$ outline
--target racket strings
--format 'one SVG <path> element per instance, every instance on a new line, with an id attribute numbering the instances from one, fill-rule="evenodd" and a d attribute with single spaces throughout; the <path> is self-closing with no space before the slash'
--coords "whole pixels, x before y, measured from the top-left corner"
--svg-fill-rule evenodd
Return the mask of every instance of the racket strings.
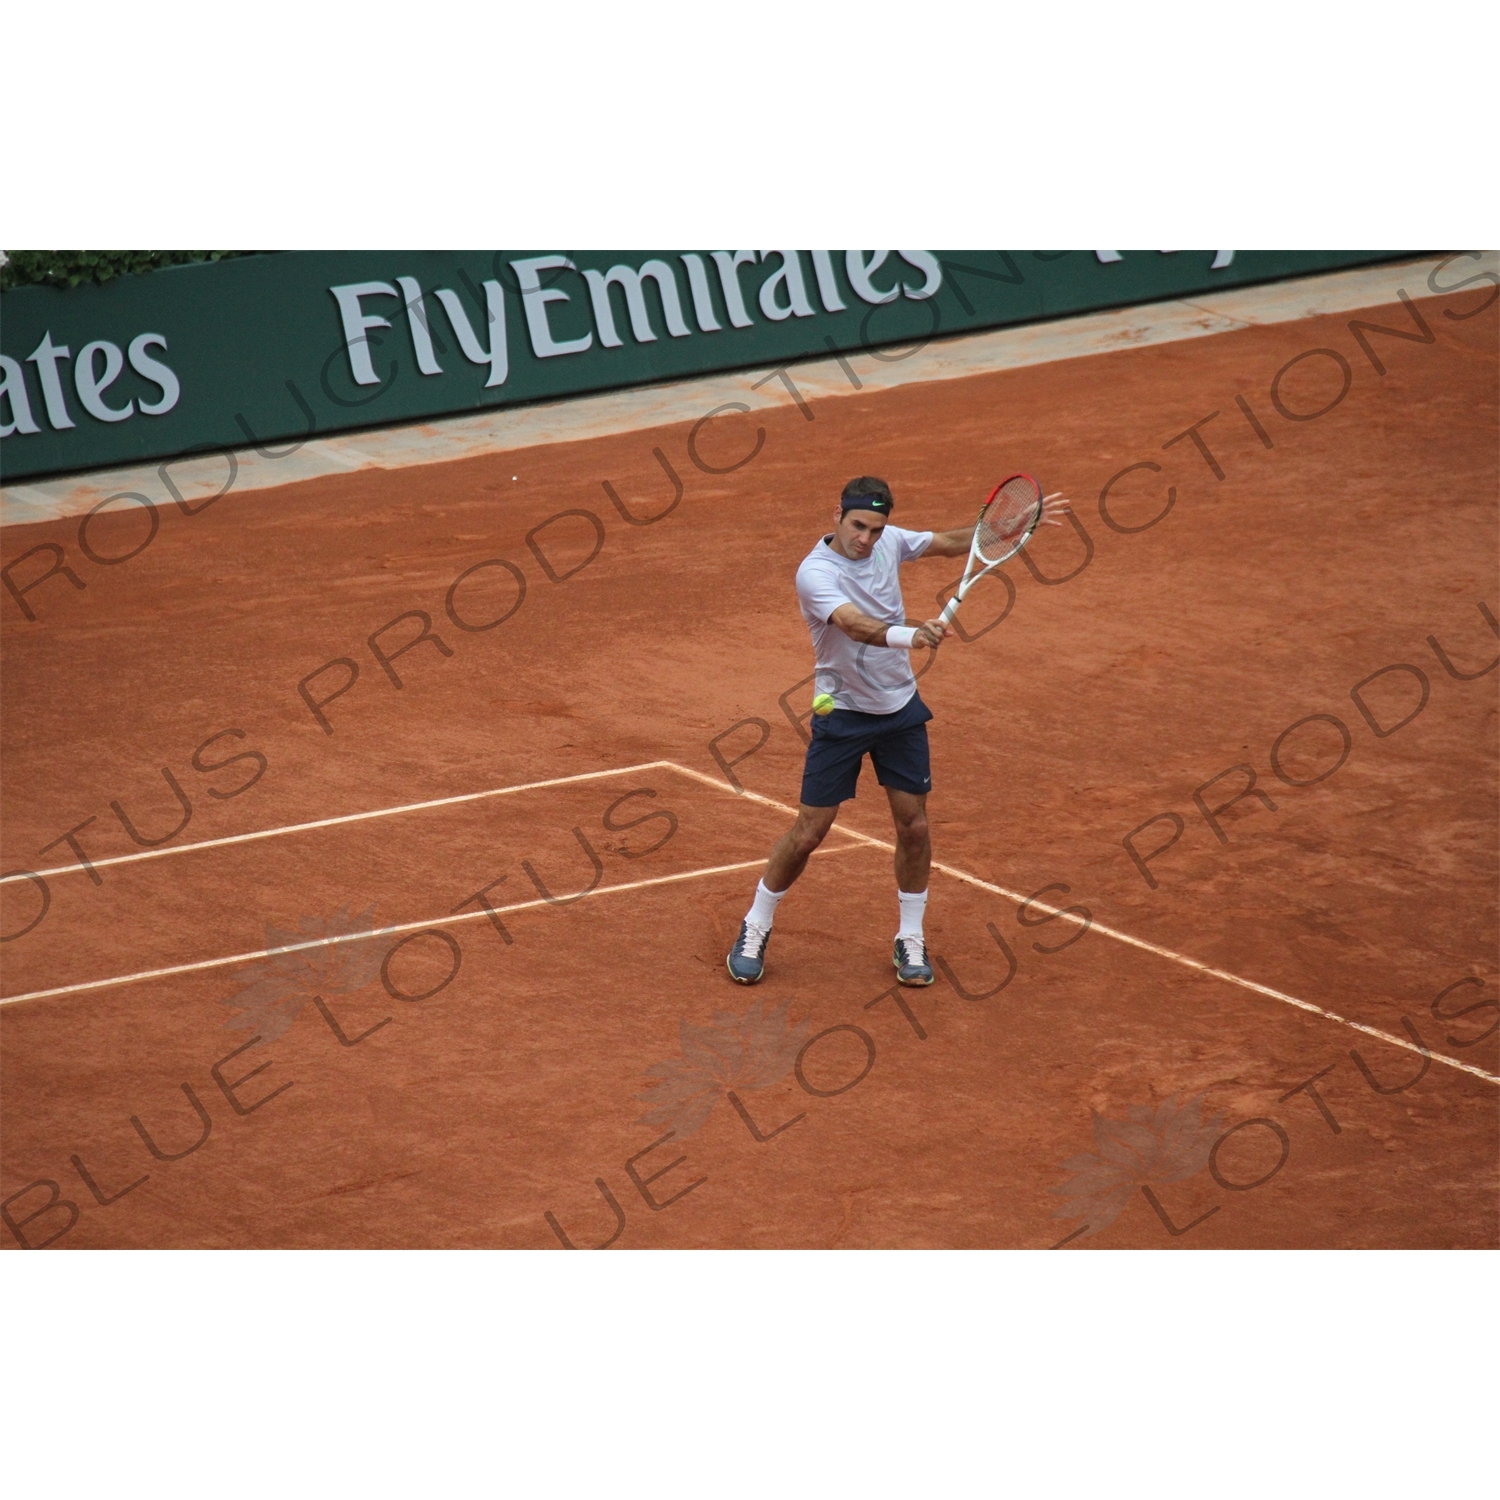
<path id="1" fill-rule="evenodd" d="M 993 558 L 1011 552 L 1026 538 L 1040 514 L 1042 498 L 1039 486 L 1030 477 L 1017 475 L 1002 485 L 980 517 L 976 539 L 977 550 L 983 555 Z"/>

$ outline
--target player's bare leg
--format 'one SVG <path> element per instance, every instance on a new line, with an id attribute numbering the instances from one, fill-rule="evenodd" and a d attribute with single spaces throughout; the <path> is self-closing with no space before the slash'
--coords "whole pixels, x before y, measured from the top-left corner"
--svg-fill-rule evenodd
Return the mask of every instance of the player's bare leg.
<path id="1" fill-rule="evenodd" d="M 824 841 L 836 818 L 839 806 L 815 807 L 804 804 L 799 806 L 796 821 L 772 849 L 762 881 L 768 889 L 779 894 L 784 893 L 802 873 L 810 856 Z"/>
<path id="2" fill-rule="evenodd" d="M 778 841 L 771 853 L 751 909 L 742 923 L 741 931 L 727 959 L 728 972 L 738 983 L 757 983 L 764 972 L 764 957 L 777 903 L 803 871 L 811 855 L 823 841 L 837 816 L 839 806 L 818 807 L 802 804 L 792 827 Z"/>
<path id="3" fill-rule="evenodd" d="M 934 976 L 926 954 L 923 925 L 931 860 L 930 832 L 925 807 L 926 796 L 886 787 L 896 832 L 895 870 L 900 910 L 900 925 L 894 947 L 894 962 L 900 984 L 918 986 L 932 984 Z"/>
<path id="4" fill-rule="evenodd" d="M 899 890 L 908 893 L 921 893 L 927 890 L 931 860 L 931 841 L 925 806 L 926 797 L 887 787 L 886 791 L 891 808 L 896 834 L 895 872 Z"/>

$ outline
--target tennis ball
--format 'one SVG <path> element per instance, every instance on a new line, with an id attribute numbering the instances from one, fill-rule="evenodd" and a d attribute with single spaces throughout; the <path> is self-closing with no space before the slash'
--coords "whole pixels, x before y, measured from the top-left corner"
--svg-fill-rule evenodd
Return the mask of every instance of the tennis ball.
<path id="1" fill-rule="evenodd" d="M 835 701 L 833 697 L 825 692 L 816 695 L 813 701 L 813 711 L 820 716 L 825 716 L 832 712 L 835 706 Z"/>

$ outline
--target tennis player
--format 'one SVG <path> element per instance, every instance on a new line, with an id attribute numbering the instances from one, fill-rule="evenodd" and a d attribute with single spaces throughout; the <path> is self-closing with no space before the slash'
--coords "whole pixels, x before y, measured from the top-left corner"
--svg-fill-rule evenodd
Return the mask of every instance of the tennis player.
<path id="1" fill-rule="evenodd" d="M 801 563 L 796 576 L 797 598 L 815 644 L 817 690 L 833 696 L 833 711 L 813 719 L 796 822 L 774 847 L 727 963 L 729 975 L 742 985 L 759 982 L 777 907 L 835 822 L 841 802 L 853 797 L 866 753 L 890 803 L 896 834 L 895 870 L 900 918 L 892 956 L 898 982 L 911 987 L 934 982 L 923 933 L 931 850 L 925 803 L 931 780 L 926 723 L 933 717 L 917 690 L 908 652 L 918 646 L 935 647 L 954 633 L 940 618 L 907 625 L 899 577 L 900 566 L 921 557 L 962 557 L 969 553 L 974 526 L 939 532 L 903 530 L 888 523 L 894 504 L 888 484 L 868 475 L 852 480 L 843 489 L 833 533 L 824 536 Z M 1045 500 L 1041 519 L 1055 525 L 1069 507 L 1059 494 Z"/>

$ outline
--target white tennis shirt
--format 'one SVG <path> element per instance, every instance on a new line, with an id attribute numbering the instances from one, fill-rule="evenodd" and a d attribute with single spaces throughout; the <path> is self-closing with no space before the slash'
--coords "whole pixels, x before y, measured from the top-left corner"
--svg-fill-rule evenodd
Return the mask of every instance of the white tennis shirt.
<path id="1" fill-rule="evenodd" d="M 921 556 L 931 544 L 933 532 L 908 531 L 887 524 L 867 559 L 854 561 L 834 551 L 825 535 L 800 564 L 795 580 L 800 608 L 812 636 L 816 655 L 816 691 L 831 693 L 838 708 L 876 714 L 896 713 L 910 700 L 916 688 L 908 650 L 857 643 L 829 621 L 833 612 L 846 603 L 889 625 L 905 624 L 905 613 L 899 577 L 899 565 Z"/>

